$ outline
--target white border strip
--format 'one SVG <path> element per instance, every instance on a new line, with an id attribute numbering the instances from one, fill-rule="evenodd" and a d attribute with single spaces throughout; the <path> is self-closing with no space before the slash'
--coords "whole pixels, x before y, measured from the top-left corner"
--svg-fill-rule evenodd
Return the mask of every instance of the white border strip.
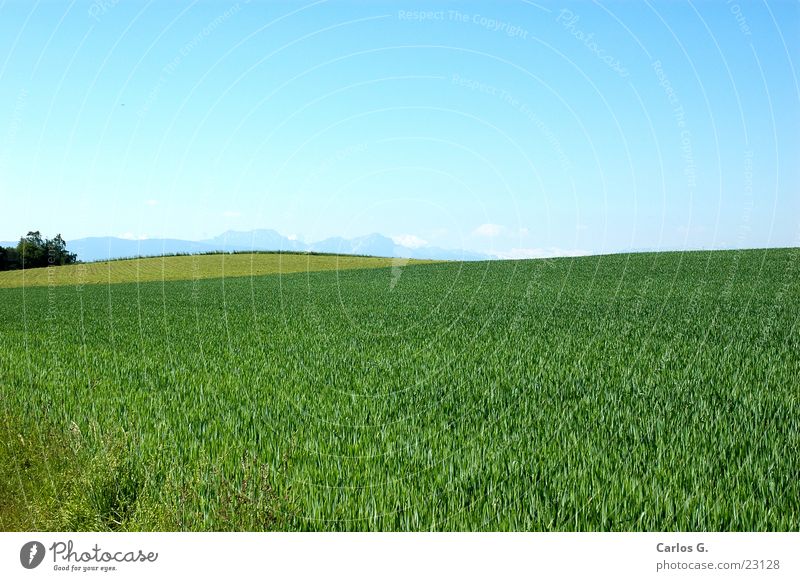
<path id="1" fill-rule="evenodd" d="M 800 533 L 0 533 L 0 579 L 145 579 L 149 581 L 190 578 L 337 579 L 357 580 L 412 579 L 601 579 L 628 580 L 686 578 L 800 580 Z M 27 570 L 20 560 L 31 559 L 31 542 L 38 542 L 46 548 L 39 566 Z"/>

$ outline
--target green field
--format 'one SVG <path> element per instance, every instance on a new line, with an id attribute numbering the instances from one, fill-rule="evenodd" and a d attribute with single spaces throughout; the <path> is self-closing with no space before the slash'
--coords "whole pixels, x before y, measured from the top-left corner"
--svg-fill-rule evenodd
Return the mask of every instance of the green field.
<path id="1" fill-rule="evenodd" d="M 800 521 L 800 249 L 619 255 L 570 259 L 430 264 L 223 279 L 6 289 L 0 291 L 0 529 L 141 530 L 799 530 Z M 178 259 L 188 273 L 195 257 Z"/>
<path id="2" fill-rule="evenodd" d="M 231 254 L 223 253 L 183 256 L 169 256 L 137 259 L 104 261 L 71 265 L 55 268 L 41 268 L 0 272 L 0 288 L 13 288 L 27 286 L 51 286 L 95 284 L 111 284 L 136 281 L 141 282 L 246 277 L 274 274 L 289 274 L 303 272 L 327 270 L 343 270 L 357 268 L 376 268 L 410 262 L 432 262 L 428 261 L 408 261 L 403 259 L 317 254 L 276 253 L 243 253 Z"/>

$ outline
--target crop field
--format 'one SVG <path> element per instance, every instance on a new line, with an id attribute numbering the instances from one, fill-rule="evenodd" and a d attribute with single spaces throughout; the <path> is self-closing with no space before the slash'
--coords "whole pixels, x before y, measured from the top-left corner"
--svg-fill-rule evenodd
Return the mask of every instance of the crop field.
<path id="1" fill-rule="evenodd" d="M 195 278 L 173 281 L 2 289 L 0 297 L 0 529 L 115 530 L 710 530 L 799 530 L 800 519 L 800 249 L 657 253 L 543 260 L 421 264 L 234 278 Z"/>
<path id="2" fill-rule="evenodd" d="M 234 254 L 219 253 L 185 256 L 170 256 L 124 260 L 115 260 L 72 265 L 56 268 L 41 268 L 0 272 L 0 288 L 10 288 L 26 286 L 51 286 L 93 284 L 107 284 L 136 281 L 140 282 L 220 278 L 249 277 L 270 274 L 288 274 L 311 271 L 385 267 L 400 262 L 424 262 L 400 259 L 320 254 L 262 253 L 250 253 Z"/>

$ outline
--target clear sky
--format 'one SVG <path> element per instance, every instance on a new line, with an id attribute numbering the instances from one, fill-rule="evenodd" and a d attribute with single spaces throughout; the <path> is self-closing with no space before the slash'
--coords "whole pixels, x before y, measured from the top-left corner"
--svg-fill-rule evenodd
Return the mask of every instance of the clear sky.
<path id="1" fill-rule="evenodd" d="M 0 240 L 14 240 L 31 228 L 72 239 L 87 236 L 206 238 L 230 229 L 270 228 L 308 240 L 379 232 L 406 242 L 519 256 L 661 248 L 800 246 L 800 5 L 796 2 L 614 2 L 610 3 L 454 2 L 151 2 L 103 0 L 69 2 L 14 0 L 0 3 Z"/>

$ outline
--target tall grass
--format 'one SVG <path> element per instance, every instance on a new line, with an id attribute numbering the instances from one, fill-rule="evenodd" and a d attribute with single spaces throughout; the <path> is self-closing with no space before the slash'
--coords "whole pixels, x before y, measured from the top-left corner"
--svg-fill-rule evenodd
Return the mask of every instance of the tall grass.
<path id="1" fill-rule="evenodd" d="M 4 413 L 0 526 L 6 528 L 74 528 L 134 530 L 797 530 L 800 519 L 800 365 L 798 332 L 800 252 L 792 250 L 625 255 L 542 261 L 429 264 L 394 268 L 306 273 L 289 276 L 0 290 L 0 412 Z M 70 441 L 68 469 L 52 451 Z M 37 495 L 21 494 L 35 484 Z"/>

